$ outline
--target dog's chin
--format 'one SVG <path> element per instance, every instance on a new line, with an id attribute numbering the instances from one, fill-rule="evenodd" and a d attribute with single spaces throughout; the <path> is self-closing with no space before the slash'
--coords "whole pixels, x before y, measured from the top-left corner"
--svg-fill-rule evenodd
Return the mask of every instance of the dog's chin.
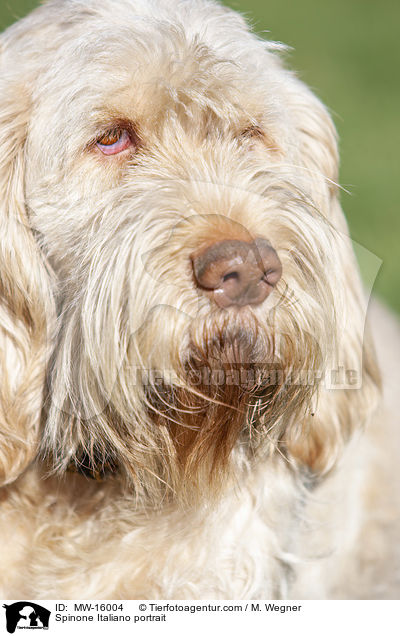
<path id="1" fill-rule="evenodd" d="M 258 450 L 266 448 L 266 443 L 275 445 L 282 432 L 280 421 L 287 405 L 292 409 L 300 410 L 309 397 L 308 387 L 287 383 L 288 367 L 284 360 L 274 359 L 274 334 L 261 330 L 255 319 L 243 321 L 235 321 L 222 330 L 221 325 L 209 324 L 201 330 L 193 331 L 190 344 L 182 356 L 182 366 L 178 374 L 179 381 L 175 383 L 161 382 L 148 388 L 146 394 L 149 415 L 155 424 L 167 427 L 174 444 L 177 462 L 182 473 L 182 482 L 186 484 L 192 483 L 219 492 L 221 487 L 234 472 L 232 458 L 238 447 L 246 448 L 246 461 L 257 456 Z"/>

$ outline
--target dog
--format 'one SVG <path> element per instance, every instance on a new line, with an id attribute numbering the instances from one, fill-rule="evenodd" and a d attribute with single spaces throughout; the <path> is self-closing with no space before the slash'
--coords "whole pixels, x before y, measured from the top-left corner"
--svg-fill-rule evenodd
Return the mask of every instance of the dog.
<path id="1" fill-rule="evenodd" d="M 283 63 L 283 46 L 257 38 L 238 13 L 209 0 L 50 0 L 1 35 L 0 115 L 1 269 L 0 339 L 1 387 L 0 443 L 1 559 L 0 594 L 4 598 L 195 598 L 396 598 L 400 588 L 398 559 L 399 497 L 396 487 L 399 438 L 394 383 L 398 367 L 398 324 L 380 304 L 368 306 L 339 199 L 337 140 L 332 121 L 324 106 Z M 383 375 L 382 381 L 369 329 L 375 330 Z"/>

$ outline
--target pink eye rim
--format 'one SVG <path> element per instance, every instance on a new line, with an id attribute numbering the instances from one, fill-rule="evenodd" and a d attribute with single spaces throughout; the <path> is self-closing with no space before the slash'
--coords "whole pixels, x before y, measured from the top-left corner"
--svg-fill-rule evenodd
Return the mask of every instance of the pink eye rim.
<path id="1" fill-rule="evenodd" d="M 124 128 L 117 128 L 106 133 L 96 141 L 96 146 L 104 155 L 109 156 L 116 155 L 121 153 L 129 148 L 136 147 L 128 130 Z M 111 143 L 102 144 L 100 140 L 107 138 L 112 138 L 112 136 L 117 137 L 116 142 L 109 144 Z"/>

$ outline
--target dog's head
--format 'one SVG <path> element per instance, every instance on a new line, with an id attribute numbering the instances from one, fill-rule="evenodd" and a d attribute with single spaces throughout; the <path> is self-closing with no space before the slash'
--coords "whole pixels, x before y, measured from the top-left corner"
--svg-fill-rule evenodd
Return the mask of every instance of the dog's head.
<path id="1" fill-rule="evenodd" d="M 371 351 L 364 344 L 364 305 L 360 283 L 337 192 L 337 157 L 335 132 L 326 110 L 307 88 L 282 66 L 276 47 L 252 35 L 240 15 L 206 0 L 181 2 L 126 0 L 75 2 L 53 0 L 5 32 L 1 40 L 0 112 L 1 264 L 0 346 L 1 350 L 1 464 L 3 482 L 14 480 L 37 453 L 39 440 L 60 471 L 75 462 L 96 471 L 112 464 L 131 478 L 138 492 L 156 501 L 167 492 L 189 496 L 217 488 L 229 475 L 241 476 L 254 461 L 273 461 L 274 456 L 318 475 L 331 468 L 345 439 L 364 422 L 374 402 L 377 376 Z M 328 388 L 340 372 L 341 389 Z"/>

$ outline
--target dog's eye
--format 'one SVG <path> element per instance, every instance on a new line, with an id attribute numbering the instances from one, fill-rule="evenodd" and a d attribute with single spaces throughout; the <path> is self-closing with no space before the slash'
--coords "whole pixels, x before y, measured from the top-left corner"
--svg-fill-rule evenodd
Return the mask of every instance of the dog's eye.
<path id="1" fill-rule="evenodd" d="M 118 128 L 114 128 L 106 133 L 100 138 L 97 140 L 96 144 L 103 154 L 108 155 L 114 155 L 120 153 L 134 145 L 131 137 L 129 133 L 126 129 Z"/>

